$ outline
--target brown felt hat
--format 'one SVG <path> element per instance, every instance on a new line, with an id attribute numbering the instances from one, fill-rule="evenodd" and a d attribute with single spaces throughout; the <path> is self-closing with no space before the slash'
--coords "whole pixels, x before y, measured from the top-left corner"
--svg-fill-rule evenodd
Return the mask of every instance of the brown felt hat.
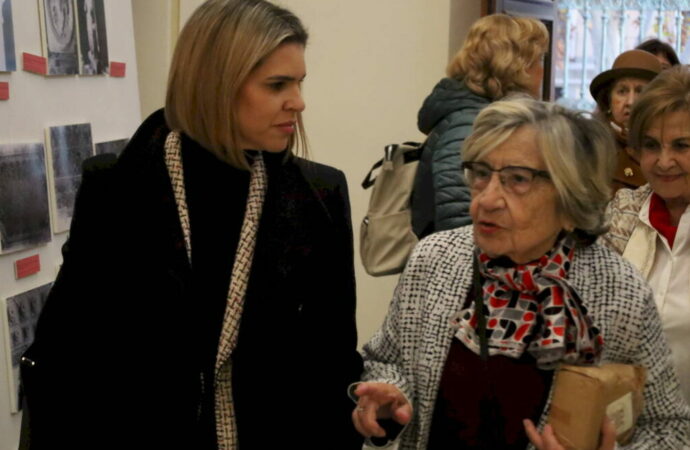
<path id="1" fill-rule="evenodd" d="M 642 50 L 631 50 L 622 53 L 616 58 L 611 69 L 603 72 L 596 76 L 592 81 L 590 85 L 590 92 L 595 100 L 599 93 L 610 81 L 626 77 L 633 77 L 647 80 L 651 80 L 663 70 L 655 55 Z"/>

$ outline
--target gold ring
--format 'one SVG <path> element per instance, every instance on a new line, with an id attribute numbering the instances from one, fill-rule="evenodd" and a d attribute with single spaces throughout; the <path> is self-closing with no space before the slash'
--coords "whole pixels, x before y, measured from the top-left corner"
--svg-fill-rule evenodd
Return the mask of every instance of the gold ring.
<path id="1" fill-rule="evenodd" d="M 357 412 L 364 412 L 365 410 L 365 408 L 361 406 L 359 406 L 356 408 Z"/>

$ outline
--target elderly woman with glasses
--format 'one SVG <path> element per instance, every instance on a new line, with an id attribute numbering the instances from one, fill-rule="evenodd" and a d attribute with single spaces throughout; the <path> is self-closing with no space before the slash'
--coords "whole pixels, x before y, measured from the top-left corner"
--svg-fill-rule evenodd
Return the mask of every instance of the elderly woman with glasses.
<path id="1" fill-rule="evenodd" d="M 357 404 L 353 412 L 354 425 L 366 438 L 399 440 L 401 449 L 467 448 L 474 449 L 524 449 L 530 444 L 539 449 L 562 449 L 547 421 L 554 370 L 560 363 L 584 365 L 611 362 L 642 365 L 648 369 L 644 409 L 628 449 L 677 449 L 687 442 L 686 430 L 690 413 L 681 396 L 651 291 L 638 272 L 616 253 L 594 242 L 604 230 L 604 213 L 609 196 L 609 178 L 615 164 L 612 138 L 602 123 L 561 107 L 526 98 L 495 102 L 480 113 L 463 151 L 465 176 L 472 193 L 472 225 L 433 234 L 418 244 L 397 286 L 390 310 L 381 328 L 364 347 L 365 369 L 362 382 L 351 388 Z M 616 445 L 613 425 L 606 420 L 602 425 L 600 449 L 612 449 Z M 405 426 L 397 435 L 381 426 L 390 421 Z"/>

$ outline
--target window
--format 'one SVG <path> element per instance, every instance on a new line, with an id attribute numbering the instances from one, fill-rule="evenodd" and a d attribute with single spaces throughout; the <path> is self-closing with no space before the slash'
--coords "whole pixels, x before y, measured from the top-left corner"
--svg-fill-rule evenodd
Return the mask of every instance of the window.
<path id="1" fill-rule="evenodd" d="M 690 59 L 689 27 L 690 23 L 690 0 L 557 0 L 556 34 L 554 40 L 555 97 L 558 102 L 577 109 L 594 110 L 595 103 L 589 92 L 589 83 L 599 73 L 610 68 L 616 56 L 624 51 L 632 49 L 645 40 L 655 38 L 667 43 L 673 47 L 682 63 L 687 63 Z"/>

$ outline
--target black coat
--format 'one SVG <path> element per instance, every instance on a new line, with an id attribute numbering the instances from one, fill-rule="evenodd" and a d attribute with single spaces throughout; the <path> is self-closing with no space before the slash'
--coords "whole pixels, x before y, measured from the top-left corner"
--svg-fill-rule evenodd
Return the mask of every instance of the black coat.
<path id="1" fill-rule="evenodd" d="M 118 160 L 97 157 L 87 162 L 76 204 L 69 238 L 63 248 L 63 264 L 38 323 L 35 342 L 25 354 L 35 365 L 23 363 L 22 376 L 27 396 L 32 448 L 130 448 L 199 449 L 201 384 L 198 363 L 200 326 L 189 319 L 196 299 L 179 220 L 163 156 L 163 144 L 168 131 L 160 110 L 144 122 Z M 355 299 L 352 235 L 347 187 L 343 173 L 335 169 L 293 157 L 280 163 L 267 165 L 268 186 L 236 349 L 232 355 L 234 399 L 236 406 L 240 448 L 360 448 L 361 442 L 351 424 L 352 405 L 345 388 L 361 374 L 361 359 L 356 350 Z"/>

